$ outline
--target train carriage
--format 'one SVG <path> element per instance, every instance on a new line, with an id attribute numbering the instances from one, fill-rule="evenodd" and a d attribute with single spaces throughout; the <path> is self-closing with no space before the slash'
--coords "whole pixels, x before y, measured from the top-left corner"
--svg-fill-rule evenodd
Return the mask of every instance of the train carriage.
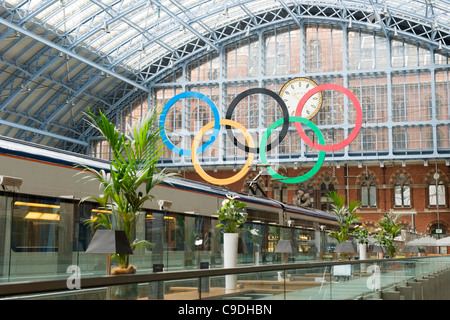
<path id="1" fill-rule="evenodd" d="M 88 202 L 80 203 L 79 199 L 87 195 L 95 195 L 99 193 L 98 183 L 80 181 L 82 170 L 80 164 L 109 171 L 109 163 L 98 159 L 2 137 L 0 141 L 0 176 L 5 177 L 0 194 L 0 241 L 1 277 L 18 278 L 65 273 L 67 266 L 73 264 L 82 265 L 86 273 L 93 273 L 105 270 L 101 267 L 104 259 L 84 253 L 94 231 L 85 223 L 98 208 L 96 204 Z M 269 258 L 283 232 L 294 232 L 303 243 L 299 243 L 300 250 L 307 250 L 319 227 L 330 229 L 337 226 L 333 214 L 312 209 L 300 208 L 267 198 L 233 192 L 223 187 L 172 177 L 150 191 L 155 199 L 146 203 L 142 223 L 136 230 L 136 236 L 141 239 L 145 238 L 155 245 L 152 250 L 141 249 L 132 256 L 134 260 L 150 269 L 153 263 L 165 261 L 167 267 L 178 268 L 195 267 L 201 257 L 208 256 L 213 266 L 221 266 L 219 231 L 214 227 L 217 223 L 216 213 L 227 194 L 239 195 L 240 201 L 247 203 L 248 226 L 259 229 L 262 235 L 261 246 Z M 251 252 L 253 244 L 248 237 L 243 237 L 244 253 Z M 290 222 L 295 228 L 286 228 Z M 193 252 L 198 253 L 191 257 Z"/>

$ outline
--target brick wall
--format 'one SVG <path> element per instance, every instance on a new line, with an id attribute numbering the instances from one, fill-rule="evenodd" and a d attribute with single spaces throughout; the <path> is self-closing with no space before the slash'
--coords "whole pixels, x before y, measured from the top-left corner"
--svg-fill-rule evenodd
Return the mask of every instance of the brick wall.
<path id="1" fill-rule="evenodd" d="M 312 178 L 306 182 L 312 184 L 314 203 L 314 208 L 320 208 L 320 189 L 323 181 L 331 181 L 337 192 L 348 195 L 349 199 L 361 201 L 361 185 L 367 174 L 376 185 L 376 206 L 360 208 L 359 212 L 363 222 L 374 227 L 385 212 L 392 212 L 402 213 L 402 222 L 411 228 L 415 226 L 416 231 L 422 233 L 429 233 L 433 225 L 437 224 L 439 212 L 439 225 L 445 232 L 450 233 L 450 208 L 449 204 L 450 182 L 450 167 L 443 162 L 437 166 L 440 177 L 444 184 L 445 196 L 445 204 L 437 209 L 435 205 L 431 205 L 429 199 L 429 183 L 435 181 L 432 176 L 436 171 L 435 162 L 431 160 L 428 166 L 424 166 L 423 161 L 415 161 L 419 164 L 407 164 L 403 167 L 400 162 L 385 162 L 384 167 L 380 167 L 379 163 L 359 166 L 351 163 L 348 168 L 344 165 L 338 168 L 326 165 Z M 285 202 L 292 204 L 292 199 L 299 189 L 299 185 L 285 184 L 280 183 L 268 176 L 261 176 L 257 181 L 268 197 L 274 198 L 274 188 L 283 189 Z M 394 193 L 395 183 L 401 174 L 408 182 L 410 190 L 410 205 L 402 206 L 395 206 L 395 197 Z M 230 190 L 248 193 L 247 181 L 251 181 L 259 172 L 250 170 L 246 178 L 227 186 Z M 229 169 L 219 169 L 218 172 L 206 171 L 210 175 L 217 178 L 227 178 L 237 173 Z M 296 168 L 291 167 L 282 173 L 285 176 L 297 176 L 309 170 L 309 168 Z M 191 171 L 180 174 L 185 178 L 199 181 L 203 181 L 196 173 Z M 409 213 L 414 212 L 414 219 Z"/>

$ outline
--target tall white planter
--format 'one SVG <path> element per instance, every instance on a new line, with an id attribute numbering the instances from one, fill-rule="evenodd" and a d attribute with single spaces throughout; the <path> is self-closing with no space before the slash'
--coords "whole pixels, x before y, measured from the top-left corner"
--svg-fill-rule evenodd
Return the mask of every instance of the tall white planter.
<path id="1" fill-rule="evenodd" d="M 362 260 L 366 260 L 367 259 L 367 255 L 366 244 L 359 244 L 359 248 L 360 258 L 358 259 Z"/>
<path id="2" fill-rule="evenodd" d="M 258 266 L 259 264 L 259 256 L 260 258 L 259 249 L 260 251 L 259 245 L 256 245 L 256 243 L 253 247 L 254 251 L 254 257 L 255 265 Z"/>
<path id="3" fill-rule="evenodd" d="M 238 241 L 239 233 L 224 233 L 224 268 L 233 268 L 237 266 Z M 237 275 L 226 275 L 226 290 L 233 290 L 237 288 Z"/>

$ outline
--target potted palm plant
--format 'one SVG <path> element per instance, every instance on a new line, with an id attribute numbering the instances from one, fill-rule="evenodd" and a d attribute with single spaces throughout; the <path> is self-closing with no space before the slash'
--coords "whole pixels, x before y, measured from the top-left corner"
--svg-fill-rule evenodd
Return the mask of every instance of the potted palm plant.
<path id="1" fill-rule="evenodd" d="M 336 247 L 335 252 L 340 252 L 345 259 L 345 253 L 350 253 L 348 249 L 353 247 L 349 239 L 351 232 L 352 225 L 359 221 L 359 217 L 356 211 L 360 206 L 361 202 L 351 200 L 347 206 L 346 199 L 345 195 L 341 195 L 334 191 L 331 191 L 327 196 L 333 201 L 332 206 L 332 212 L 336 215 L 336 219 L 339 225 L 339 229 L 330 232 L 330 236 L 334 237 L 337 240 L 338 244 Z M 356 250 L 352 251 L 356 253 Z"/>
<path id="2" fill-rule="evenodd" d="M 157 162 L 162 153 L 162 145 L 159 130 L 156 124 L 157 116 L 156 110 L 152 110 L 132 127 L 128 127 L 130 133 L 128 135 L 120 132 L 111 121 L 100 111 L 98 116 L 88 110 L 87 114 L 89 123 L 101 133 L 111 148 L 112 156 L 109 173 L 102 170 L 98 171 L 94 168 L 85 165 L 82 173 L 86 173 L 82 179 L 89 181 L 99 181 L 101 194 L 97 196 L 93 195 L 84 197 L 80 201 L 95 200 L 102 207 L 111 213 L 99 213 L 89 221 L 95 228 L 102 227 L 107 229 L 124 231 L 132 249 L 140 245 L 150 245 L 147 241 L 134 239 L 134 230 L 139 217 L 143 212 L 143 206 L 146 201 L 152 200 L 151 189 L 166 179 L 171 174 L 157 169 Z M 129 254 L 118 254 L 114 256 L 119 263 L 119 267 L 115 273 L 135 273 L 135 267 L 130 265 Z"/>
<path id="3" fill-rule="evenodd" d="M 241 211 L 248 205 L 237 200 L 234 200 L 238 197 L 236 196 L 227 195 L 227 199 L 223 200 L 221 208 L 217 211 L 219 223 L 215 226 L 222 230 L 224 238 L 224 268 L 232 268 L 237 266 L 237 258 L 239 231 L 243 228 L 246 221 L 245 215 Z M 235 289 L 237 284 L 235 275 L 226 275 L 226 289 L 233 290 Z"/>
<path id="4" fill-rule="evenodd" d="M 394 257 L 396 249 L 395 238 L 399 233 L 403 226 L 399 222 L 400 216 L 390 213 L 385 213 L 385 215 L 377 222 L 380 227 L 378 230 L 378 238 L 380 243 L 385 247 L 388 252 L 390 258 Z"/>

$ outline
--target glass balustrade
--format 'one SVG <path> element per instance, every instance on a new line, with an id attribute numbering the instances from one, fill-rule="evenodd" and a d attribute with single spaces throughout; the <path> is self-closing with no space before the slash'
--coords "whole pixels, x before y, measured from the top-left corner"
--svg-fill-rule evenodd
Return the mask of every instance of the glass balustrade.
<path id="1" fill-rule="evenodd" d="M 450 256 L 438 256 L 397 259 L 356 260 L 325 262 L 313 262 L 243 267 L 231 269 L 214 269 L 153 273 L 140 275 L 103 277 L 81 279 L 81 285 L 79 289 L 56 290 L 46 289 L 50 284 L 46 282 L 35 292 L 28 292 L 21 295 L 5 295 L 5 287 L 10 293 L 14 284 L 0 284 L 0 299 L 32 299 L 47 300 L 71 299 L 166 300 L 333 300 L 378 299 L 383 291 L 394 290 L 400 286 L 407 286 L 408 282 L 421 280 L 445 274 L 440 281 L 450 281 Z M 230 276 L 234 278 L 235 286 L 230 288 L 227 283 Z M 68 287 L 74 279 L 67 279 Z"/>

